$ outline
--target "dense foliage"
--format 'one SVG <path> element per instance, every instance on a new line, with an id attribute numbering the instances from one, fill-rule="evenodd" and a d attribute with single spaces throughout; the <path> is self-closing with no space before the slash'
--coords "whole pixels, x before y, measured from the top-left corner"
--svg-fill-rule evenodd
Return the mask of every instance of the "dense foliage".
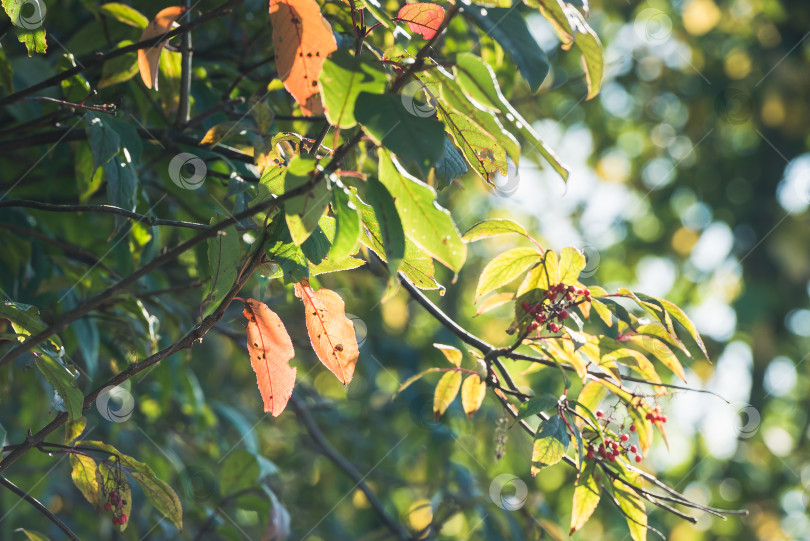
<path id="1" fill-rule="evenodd" d="M 0 536 L 101 538 L 456 538 L 509 539 L 566 536 L 643 539 L 660 531 L 675 538 L 796 535 L 808 527 L 792 514 L 806 468 L 787 454 L 805 441 L 807 418 L 781 421 L 787 406 L 808 397 L 784 386 L 785 369 L 810 333 L 810 311 L 795 310 L 774 330 L 771 321 L 806 299 L 807 253 L 788 254 L 796 242 L 780 233 L 770 253 L 789 279 L 774 287 L 772 260 L 749 256 L 786 220 L 810 207 L 810 187 L 786 175 L 778 200 L 787 213 L 778 223 L 765 213 L 776 188 L 756 180 L 785 166 L 760 164 L 759 141 L 788 161 L 806 145 L 807 71 L 783 98 L 796 39 L 788 38 L 807 13 L 790 20 L 776 3 L 735 2 L 725 13 L 710 0 L 611 8 L 558 0 L 464 4 L 228 0 L 222 5 L 72 2 L 50 7 L 40 0 L 4 0 L 7 30 L 0 51 L 2 182 L 0 288 L 3 455 Z M 682 454 L 690 434 L 677 419 L 692 403 L 728 409 L 738 455 L 724 466 L 704 448 Z M 720 352 L 718 375 L 733 379 L 749 369 L 732 362 L 755 336 L 752 389 L 702 385 Z M 751 476 L 757 450 L 792 462 L 793 479 Z M 743 46 L 750 39 L 785 56 L 761 66 Z M 760 416 L 771 416 L 775 431 L 759 433 Z M 699 87 L 722 77 L 720 94 Z M 685 485 L 696 470 L 709 483 Z M 736 515 L 735 507 L 753 508 L 751 520 Z M 782 372 L 766 377 L 768 362 Z M 694 307 L 686 312 L 667 297 Z"/>

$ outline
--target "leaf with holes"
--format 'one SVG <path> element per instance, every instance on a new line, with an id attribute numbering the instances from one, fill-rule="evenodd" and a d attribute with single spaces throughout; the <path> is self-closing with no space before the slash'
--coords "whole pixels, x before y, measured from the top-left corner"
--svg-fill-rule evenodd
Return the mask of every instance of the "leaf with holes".
<path id="1" fill-rule="evenodd" d="M 318 3 L 314 0 L 270 0 L 269 9 L 271 22 L 273 29 L 273 40 L 276 62 L 276 70 L 285 87 L 299 105 L 303 114 L 307 116 L 320 114 L 324 111 L 319 92 L 319 81 L 324 61 L 338 47 L 330 25 L 323 17 Z"/>
<path id="2" fill-rule="evenodd" d="M 247 345 L 253 370 L 256 374 L 258 386 L 263 400 L 265 412 L 271 412 L 273 416 L 278 416 L 285 408 L 293 390 L 296 376 L 296 368 L 289 366 L 289 362 L 294 356 L 294 350 L 290 337 L 278 315 L 261 302 L 254 299 L 246 299 L 243 314 L 248 319 L 247 330 Z"/>
<path id="3" fill-rule="evenodd" d="M 444 8 L 436 4 L 428 3 L 414 3 L 403 6 L 398 12 L 397 19 L 406 22 L 411 32 L 421 35 L 424 39 L 429 40 L 435 36 L 443 21 L 445 13 Z"/>
<path id="4" fill-rule="evenodd" d="M 308 280 L 295 284 L 295 294 L 303 302 L 306 313 L 306 325 L 313 349 L 321 362 L 338 377 L 342 383 L 348 384 L 352 379 L 359 352 L 352 321 L 345 314 L 345 306 L 341 297 L 335 292 L 325 288 L 314 291 L 309 285 Z"/>
<path id="5" fill-rule="evenodd" d="M 141 77 L 147 88 L 158 90 L 158 73 L 161 54 L 168 40 L 162 40 L 154 46 L 138 50 L 138 64 Z M 161 10 L 143 31 L 139 41 L 151 39 L 167 34 L 175 24 L 176 19 L 185 12 L 186 8 L 179 6 L 172 6 Z"/>

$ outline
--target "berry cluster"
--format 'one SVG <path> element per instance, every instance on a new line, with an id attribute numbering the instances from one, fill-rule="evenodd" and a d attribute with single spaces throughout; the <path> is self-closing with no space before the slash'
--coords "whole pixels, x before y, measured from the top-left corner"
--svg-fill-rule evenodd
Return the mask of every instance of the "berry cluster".
<path id="1" fill-rule="evenodd" d="M 648 420 L 654 422 L 658 422 L 667 423 L 667 417 L 662 414 L 660 406 L 656 406 L 654 412 L 648 412 L 645 417 Z"/>
<path id="2" fill-rule="evenodd" d="M 123 508 L 127 504 L 127 500 L 122 498 L 118 490 L 112 490 L 108 495 L 107 501 L 104 505 L 104 510 L 107 511 L 113 510 L 113 514 L 112 523 L 115 525 L 124 525 L 128 520 L 127 514 L 123 512 Z"/>
<path id="3" fill-rule="evenodd" d="M 128 507 L 128 503 L 124 496 L 130 493 L 129 484 L 118 460 L 115 460 L 108 469 L 109 473 L 106 477 L 102 488 L 102 493 L 106 501 L 103 507 L 105 511 L 112 511 L 113 514 L 112 523 L 118 526 L 123 526 L 128 522 L 129 518 L 125 511 Z"/>
<path id="4" fill-rule="evenodd" d="M 614 463 L 621 454 L 630 459 L 630 455 L 634 455 L 633 459 L 636 463 L 640 463 L 644 458 L 635 444 L 629 444 L 630 437 L 630 433 L 621 433 L 616 440 L 610 437 L 605 437 L 603 442 L 596 447 L 593 441 L 588 444 L 587 449 L 587 458 L 593 460 L 597 454 L 602 458 Z M 603 419 L 605 415 L 600 409 L 594 413 L 598 419 Z M 628 428 L 631 433 L 636 431 L 636 426 L 632 423 Z M 609 421 L 607 418 L 604 423 L 607 425 Z"/>
<path id="5" fill-rule="evenodd" d="M 587 288 L 579 290 L 573 286 L 566 286 L 563 282 L 550 287 L 543 300 L 533 305 L 525 301 L 522 304 L 522 309 L 536 320 L 527 327 L 528 332 L 533 331 L 544 325 L 547 330 L 553 333 L 559 332 L 562 324 L 569 316 L 569 310 L 582 302 L 590 300 L 590 292 Z"/>

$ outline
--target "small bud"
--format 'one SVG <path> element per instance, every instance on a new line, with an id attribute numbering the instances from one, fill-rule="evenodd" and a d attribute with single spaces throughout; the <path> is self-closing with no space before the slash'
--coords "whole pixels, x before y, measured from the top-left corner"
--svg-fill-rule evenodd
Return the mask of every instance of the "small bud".
<path id="1" fill-rule="evenodd" d="M 602 418 L 604 416 L 604 412 L 600 411 L 602 410 L 597 410 L 595 413 L 596 417 L 598 418 Z"/>

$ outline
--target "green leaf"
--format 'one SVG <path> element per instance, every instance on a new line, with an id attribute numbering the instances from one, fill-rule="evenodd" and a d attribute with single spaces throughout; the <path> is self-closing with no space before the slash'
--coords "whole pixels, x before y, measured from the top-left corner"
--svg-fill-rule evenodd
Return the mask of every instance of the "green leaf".
<path id="1" fill-rule="evenodd" d="M 83 404 L 84 397 L 82 393 L 75 385 L 75 373 L 59 362 L 47 355 L 37 355 L 35 362 L 36 366 L 43 374 L 48 382 L 52 385 L 64 402 L 69 420 L 75 420 L 82 416 Z"/>
<path id="2" fill-rule="evenodd" d="M 601 487 L 594 475 L 596 465 L 596 461 L 588 461 L 584 465 L 579 475 L 574 491 L 571 523 L 569 535 L 571 535 L 582 527 L 591 516 L 598 505 L 601 495 Z"/>
<path id="3" fill-rule="evenodd" d="M 492 112 L 485 110 L 469 99 L 456 81 L 448 77 L 436 77 L 441 86 L 441 103 L 467 118 L 480 126 L 488 137 L 493 138 L 496 142 L 488 152 L 484 152 L 488 147 L 483 147 L 478 153 L 477 159 L 491 164 L 488 169 L 494 170 L 495 165 L 504 174 L 506 174 L 506 163 L 504 153 L 508 154 L 515 164 L 519 163 L 521 150 L 519 144 L 512 134 L 505 129 Z M 445 107 L 441 107 L 438 111 L 442 112 Z M 445 72 L 436 70 L 439 74 Z M 450 114 L 451 119 L 456 118 Z"/>
<path id="4" fill-rule="evenodd" d="M 543 422 L 539 428 L 533 445 L 531 473 L 534 477 L 542 468 L 553 465 L 559 462 L 565 454 L 570 441 L 563 419 L 558 415 L 554 415 L 548 420 Z"/>
<path id="5" fill-rule="evenodd" d="M 28 541 L 50 541 L 47 536 L 39 532 L 22 528 L 15 530 L 25 534 Z"/>
<path id="6" fill-rule="evenodd" d="M 465 242 L 473 242 L 498 235 L 510 233 L 516 233 L 524 236 L 529 237 L 528 233 L 524 227 L 516 222 L 506 219 L 494 219 L 480 222 L 471 227 L 462 237 Z"/>
<path id="7" fill-rule="evenodd" d="M 332 208 L 336 222 L 336 234 L 329 253 L 329 257 L 336 260 L 340 260 L 356 253 L 359 237 L 361 233 L 361 222 L 358 210 L 351 200 L 351 195 L 344 187 L 335 185 L 332 191 Z"/>
<path id="8" fill-rule="evenodd" d="M 219 304 L 237 280 L 238 268 L 241 258 L 241 246 L 238 233 L 234 225 L 221 231 L 216 235 L 207 240 L 208 259 L 210 274 L 210 288 L 204 299 L 203 317 L 207 317 Z M 213 217 L 209 225 L 214 225 L 220 221 L 220 217 Z"/>
<path id="9" fill-rule="evenodd" d="M 440 189 L 449 185 L 455 180 L 465 174 L 468 170 L 464 157 L 449 138 L 445 138 L 445 152 L 441 159 L 435 164 L 436 176 L 441 182 Z"/>
<path id="10" fill-rule="evenodd" d="M 387 80 L 387 74 L 381 67 L 381 61 L 371 51 L 364 49 L 360 56 L 355 56 L 348 48 L 342 48 L 335 51 L 325 60 L 319 80 L 326 116 L 330 123 L 342 129 L 347 129 L 356 125 L 357 121 L 354 114 L 355 106 L 360 92 L 366 92 L 379 95 L 385 91 Z"/>
<path id="11" fill-rule="evenodd" d="M 97 511 L 101 511 L 104 503 L 103 492 L 102 493 L 103 480 L 95 460 L 88 456 L 75 453 L 70 453 L 69 459 L 72 470 L 71 477 L 75 485 L 86 499 Z"/>
<path id="12" fill-rule="evenodd" d="M 631 537 L 633 541 L 646 541 L 647 535 L 647 520 L 646 507 L 643 499 L 635 491 L 618 480 L 613 480 L 612 483 L 614 496 L 621 510 L 625 516 L 629 527 Z M 627 481 L 634 484 L 632 480 Z"/>
<path id="13" fill-rule="evenodd" d="M 2 3 L 14 26 L 18 40 L 26 46 L 29 58 L 35 53 L 45 53 L 47 49 L 46 34 L 43 24 L 45 17 L 44 3 L 36 2 L 27 2 L 23 0 L 3 0 Z M 22 9 L 25 5 L 33 6 L 33 13 L 22 14 Z"/>
<path id="14" fill-rule="evenodd" d="M 437 204 L 435 189 L 407 174 L 387 152 L 379 151 L 379 180 L 388 190 L 394 198 L 396 207 L 406 236 L 435 259 L 456 272 L 460 271 L 466 259 L 466 248 L 448 211 Z"/>
<path id="15" fill-rule="evenodd" d="M 533 290 L 548 291 L 552 285 L 560 283 L 559 266 L 557 255 L 553 250 L 547 250 L 544 255 L 541 263 L 529 272 L 519 288 L 517 294 L 519 297 Z M 522 302 L 523 299 L 518 299 Z"/>
<path id="16" fill-rule="evenodd" d="M 149 500 L 157 510 L 172 522 L 182 532 L 182 506 L 176 494 L 168 484 L 157 478 L 152 470 L 147 464 L 140 462 L 129 456 L 122 454 L 114 447 L 99 441 L 84 440 L 76 442 L 76 445 L 96 448 L 118 456 L 121 466 L 127 469 L 129 476 L 139 484 Z"/>
<path id="17" fill-rule="evenodd" d="M 456 348 L 452 346 L 438 343 L 434 343 L 433 346 L 441 351 L 444 355 L 447 360 L 456 367 L 460 367 L 463 357 L 462 352 Z"/>
<path id="18" fill-rule="evenodd" d="M 677 321 L 690 335 L 706 358 L 707 361 L 709 357 L 704 343 L 694 324 L 688 317 L 683 310 L 673 303 L 667 300 L 657 297 L 644 295 L 640 293 L 635 294 L 643 301 L 651 303 L 656 303 L 662 307 L 666 314 Z M 667 318 L 661 317 L 659 318 L 666 326 Z M 674 328 L 670 323 L 668 326 L 674 335 Z"/>
<path id="19" fill-rule="evenodd" d="M 454 370 L 446 373 L 440 379 L 435 389 L 433 407 L 435 421 L 444 413 L 453 401 L 459 392 L 462 381 L 462 372 Z"/>
<path id="20" fill-rule="evenodd" d="M 75 419 L 69 420 L 65 425 L 65 435 L 63 443 L 67 445 L 80 436 L 86 427 L 87 423 L 87 420 L 83 415 Z"/>
<path id="21" fill-rule="evenodd" d="M 6 56 L 4 48 L 0 45 L 0 85 L 9 93 L 13 93 L 13 69 Z"/>
<path id="22" fill-rule="evenodd" d="M 368 181 L 366 193 L 374 212 L 368 212 L 368 208 L 362 211 L 362 218 L 370 237 L 377 243 L 373 248 L 388 264 L 389 273 L 394 279 L 405 254 L 406 242 L 403 226 L 398 213 L 394 199 L 385 186 L 376 177 L 371 176 Z"/>
<path id="23" fill-rule="evenodd" d="M 12 327 L 16 333 L 18 341 L 24 342 L 27 337 L 37 334 L 49 328 L 40 318 L 38 309 L 34 306 L 5 300 L 0 305 L 0 318 L 8 319 L 12 323 Z M 53 335 L 48 339 L 52 348 L 51 353 L 59 353 L 62 347 L 61 341 L 58 336 Z"/>
<path id="24" fill-rule="evenodd" d="M 549 63 L 546 55 L 529 31 L 524 20 L 519 11 L 511 8 L 485 7 L 472 4 L 464 8 L 464 13 L 472 18 L 485 34 L 496 40 L 510 57 L 528 83 L 532 92 L 537 91 L 544 80 L 549 70 Z"/>
<path id="25" fill-rule="evenodd" d="M 566 13 L 567 11 L 563 0 L 523 0 L 526 5 L 539 9 L 542 15 L 551 23 L 563 45 L 569 45 L 573 40 L 573 32 L 570 22 Z"/>
<path id="26" fill-rule="evenodd" d="M 559 402 L 558 398 L 548 393 L 541 393 L 541 394 L 526 401 L 521 403 L 518 409 L 518 414 L 515 420 L 515 422 L 537 415 L 552 408 L 556 408 Z"/>
<path id="27" fill-rule="evenodd" d="M 148 26 L 149 20 L 137 10 L 127 5 L 113 2 L 104 4 L 99 7 L 99 12 L 109 16 L 120 22 L 137 28 L 144 29 Z"/>
<path id="28" fill-rule="evenodd" d="M 512 281 L 524 273 L 527 269 L 540 262 L 543 256 L 533 248 L 518 247 L 502 253 L 491 260 L 483 269 L 480 276 L 475 294 L 476 302 L 484 295 Z"/>
<path id="29" fill-rule="evenodd" d="M 86 124 L 86 130 L 93 157 L 93 162 L 96 168 L 104 166 L 109 161 L 117 154 L 121 146 L 121 141 L 119 135 L 115 129 L 98 115 L 88 110 L 83 117 Z"/>
<path id="30" fill-rule="evenodd" d="M 389 94 L 373 94 L 362 91 L 358 96 L 354 113 L 358 122 L 364 126 L 371 137 L 376 143 L 390 150 L 405 161 L 417 163 L 423 173 L 427 174 L 430 168 L 439 161 L 444 152 L 444 125 L 435 119 L 416 116 L 403 105 L 401 96 Z"/>
<path id="31" fill-rule="evenodd" d="M 64 100 L 72 102 L 84 100 L 90 93 L 90 84 L 82 73 L 77 73 L 61 81 L 60 86 Z M 58 60 L 55 67 L 60 71 L 66 71 L 78 67 L 73 55 L 65 52 Z"/>
<path id="32" fill-rule="evenodd" d="M 604 60 L 602 46 L 601 42 L 596 34 L 587 23 L 582 15 L 577 10 L 571 10 L 571 15 L 576 18 L 577 34 L 575 40 L 575 45 L 581 53 L 585 72 L 588 91 L 586 98 L 588 100 L 592 99 L 599 93 L 601 86 L 604 73 Z"/>
<path id="33" fill-rule="evenodd" d="M 245 450 L 240 449 L 235 451 L 228 455 L 221 467 L 219 477 L 220 492 L 222 497 L 226 497 L 231 494 L 245 488 L 255 485 L 260 475 L 260 470 L 258 462 L 255 456 L 251 453 Z"/>
<path id="34" fill-rule="evenodd" d="M 330 192 L 325 182 L 318 182 L 305 193 L 291 198 L 284 203 L 286 219 L 292 239 L 297 245 L 301 245 L 315 229 L 329 202 Z M 311 182 L 317 173 L 315 168 L 317 164 L 316 157 L 308 155 L 297 155 L 289 164 L 284 180 L 284 193 Z"/>
<path id="35" fill-rule="evenodd" d="M 123 153 L 117 155 L 103 165 L 105 178 L 107 181 L 107 193 L 110 204 L 127 210 L 134 211 L 137 205 L 137 195 L 139 182 L 132 161 Z M 117 217 L 116 223 L 123 223 L 121 217 Z"/>
<path id="36" fill-rule="evenodd" d="M 444 124 L 467 162 L 478 175 L 484 180 L 491 183 L 491 176 L 498 171 L 505 175 L 507 170 L 506 153 L 502 146 L 480 126 L 463 114 L 447 107 L 438 107 L 439 118 Z"/>
<path id="37" fill-rule="evenodd" d="M 179 103 L 179 98 L 181 90 L 182 55 L 180 52 L 170 51 L 164 48 L 161 53 L 159 64 L 158 81 L 158 91 L 162 107 L 165 113 L 169 114 L 177 110 Z"/>
<path id="38" fill-rule="evenodd" d="M 350 270 L 361 267 L 366 264 L 365 260 L 349 256 L 342 259 L 337 259 L 333 260 L 328 256 L 322 260 L 322 262 L 316 265 L 310 264 L 309 271 L 311 276 L 316 276 L 322 274 Z"/>
<path id="39" fill-rule="evenodd" d="M 567 286 L 576 284 L 579 275 L 586 266 L 586 261 L 583 253 L 576 249 L 570 247 L 566 247 L 561 250 L 559 265 L 559 281 Z"/>
<path id="40" fill-rule="evenodd" d="M 441 369 L 434 367 L 432 367 L 414 375 L 405 380 L 398 388 L 392 397 L 392 400 L 400 393 L 427 374 L 430 373 L 440 371 Z"/>
<path id="41" fill-rule="evenodd" d="M 267 247 L 268 258 L 276 263 L 281 272 L 281 276 L 285 284 L 297 283 L 309 276 L 308 261 L 301 248 L 293 242 L 286 221 L 281 219 L 275 219 L 269 229 Z M 277 277 L 275 272 L 266 275 L 270 277 Z M 260 272 L 266 272 L 266 267 L 262 266 Z"/>

